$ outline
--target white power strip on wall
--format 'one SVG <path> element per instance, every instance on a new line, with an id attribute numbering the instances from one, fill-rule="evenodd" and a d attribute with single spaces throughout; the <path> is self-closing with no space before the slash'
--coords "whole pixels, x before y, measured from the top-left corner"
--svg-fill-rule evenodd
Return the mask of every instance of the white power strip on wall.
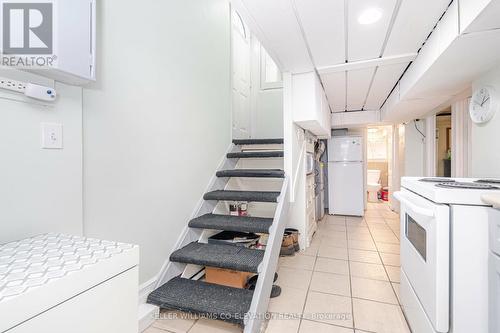
<path id="1" fill-rule="evenodd" d="M 53 88 L 34 84 L 30 83 L 26 83 L 19 81 L 9 79 L 0 77 L 0 89 L 4 89 L 18 93 L 23 94 L 28 97 L 39 100 L 52 102 L 56 100 L 57 95 L 56 90 Z"/>

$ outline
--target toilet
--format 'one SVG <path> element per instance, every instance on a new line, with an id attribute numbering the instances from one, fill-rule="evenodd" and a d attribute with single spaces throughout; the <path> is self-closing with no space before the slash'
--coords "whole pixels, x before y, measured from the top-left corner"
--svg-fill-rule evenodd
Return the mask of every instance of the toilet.
<path id="1" fill-rule="evenodd" d="M 368 200 L 370 202 L 378 202 L 378 192 L 381 190 L 382 186 L 380 183 L 381 170 L 368 170 L 367 180 Z"/>

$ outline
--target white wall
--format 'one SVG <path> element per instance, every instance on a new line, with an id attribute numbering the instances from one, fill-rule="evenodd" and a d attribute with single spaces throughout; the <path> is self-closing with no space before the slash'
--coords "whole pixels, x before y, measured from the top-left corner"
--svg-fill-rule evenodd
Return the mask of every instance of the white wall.
<path id="1" fill-rule="evenodd" d="M 122 0 L 98 1 L 98 83 L 84 90 L 84 230 L 86 235 L 139 244 L 141 248 L 140 281 L 144 282 L 154 277 L 168 257 L 189 218 L 230 144 L 231 121 L 230 104 L 230 42 L 229 5 L 227 0 L 142 1 Z"/>
<path id="2" fill-rule="evenodd" d="M 425 144 L 422 139 L 422 135 L 416 130 L 413 120 L 405 126 L 405 150 L 404 154 L 405 158 L 404 168 L 404 172 L 401 176 L 413 176 L 417 177 L 424 176 L 425 172 Z M 417 125 L 421 132 L 425 133 L 425 129 L 426 129 L 424 120 L 420 120 Z"/>
<path id="3" fill-rule="evenodd" d="M 252 98 L 251 102 L 252 138 L 282 138 L 284 134 L 283 127 L 283 87 L 278 87 L 271 89 L 264 89 L 261 84 L 263 79 L 262 74 L 262 58 L 265 51 L 260 43 L 255 36 L 251 37 L 251 79 L 252 83 L 251 94 Z"/>
<path id="4" fill-rule="evenodd" d="M 57 232 L 81 235 L 82 229 L 82 89 L 61 84 L 56 85 L 59 96 L 53 106 L 47 107 L 5 92 L 0 93 L 0 244 L 48 232 Z M 63 123 L 64 150 L 50 150 L 40 149 L 40 123 Z M 53 86 L 53 81 L 20 72 L 2 71 L 0 75 L 15 79 Z"/>
<path id="5" fill-rule="evenodd" d="M 284 134 L 283 133 L 283 89 L 270 89 L 268 90 L 260 90 L 257 94 L 256 100 L 257 104 L 255 115 L 255 125 L 253 129 L 253 138 L 282 138 Z"/>
<path id="6" fill-rule="evenodd" d="M 486 124 L 479 125 L 475 124 L 472 125 L 471 142 L 471 177 L 500 177 L 500 149 L 496 146 L 500 140 L 500 110 L 498 110 L 494 118 Z M 483 76 L 473 83 L 473 91 L 483 85 L 489 85 L 494 87 L 500 96 L 500 67 L 497 67 Z"/>

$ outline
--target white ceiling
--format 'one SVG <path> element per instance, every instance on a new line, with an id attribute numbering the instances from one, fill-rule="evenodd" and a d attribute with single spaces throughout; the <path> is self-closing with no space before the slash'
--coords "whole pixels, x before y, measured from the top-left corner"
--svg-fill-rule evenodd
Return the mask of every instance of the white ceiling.
<path id="1" fill-rule="evenodd" d="M 238 7 L 246 11 L 246 20 L 252 21 L 250 25 L 259 28 L 258 36 L 284 70 L 295 73 L 309 71 L 316 69 L 320 75 L 333 112 L 361 110 L 378 110 L 382 105 L 408 65 L 414 58 L 427 37 L 449 5 L 449 0 L 234 0 Z M 382 9 L 382 17 L 378 22 L 368 25 L 358 24 L 358 17 L 365 9 L 373 7 Z"/>

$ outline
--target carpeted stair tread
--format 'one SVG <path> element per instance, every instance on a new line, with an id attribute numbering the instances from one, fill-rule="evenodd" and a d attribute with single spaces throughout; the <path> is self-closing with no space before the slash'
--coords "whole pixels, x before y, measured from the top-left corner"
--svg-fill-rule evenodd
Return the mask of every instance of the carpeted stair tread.
<path id="1" fill-rule="evenodd" d="M 259 178 L 284 178 L 285 174 L 283 170 L 275 169 L 236 169 L 232 170 L 223 170 L 216 173 L 217 177 L 238 177 Z"/>
<path id="2" fill-rule="evenodd" d="M 245 152 L 241 152 L 229 153 L 227 154 L 227 158 L 277 158 L 284 157 L 284 152 L 282 151 L 247 151 Z"/>
<path id="3" fill-rule="evenodd" d="M 273 139 L 237 139 L 232 142 L 236 145 L 251 145 L 270 144 L 282 144 L 284 143 L 284 139 L 280 138 L 277 138 Z"/>
<path id="4" fill-rule="evenodd" d="M 175 310 L 207 316 L 212 319 L 218 319 L 242 325 L 244 316 L 249 311 L 253 295 L 252 291 L 224 286 L 176 277 L 151 293 L 148 297 L 148 303 L 156 305 L 164 309 Z"/>
<path id="5" fill-rule="evenodd" d="M 272 218 L 249 217 L 213 214 L 207 214 L 190 221 L 188 226 L 192 228 L 230 231 L 256 233 L 268 233 L 273 222 Z"/>
<path id="6" fill-rule="evenodd" d="M 227 269 L 232 270 L 254 273 L 258 273 L 258 267 L 262 260 L 265 252 L 261 250 L 251 249 L 240 246 L 220 244 L 208 244 L 193 242 L 178 250 L 172 253 L 170 260 L 174 262 Z"/>
<path id="7" fill-rule="evenodd" d="M 243 191 L 221 190 L 211 192 L 204 194 L 204 200 L 234 201 L 259 202 L 277 202 L 280 192 L 251 191 Z"/>

